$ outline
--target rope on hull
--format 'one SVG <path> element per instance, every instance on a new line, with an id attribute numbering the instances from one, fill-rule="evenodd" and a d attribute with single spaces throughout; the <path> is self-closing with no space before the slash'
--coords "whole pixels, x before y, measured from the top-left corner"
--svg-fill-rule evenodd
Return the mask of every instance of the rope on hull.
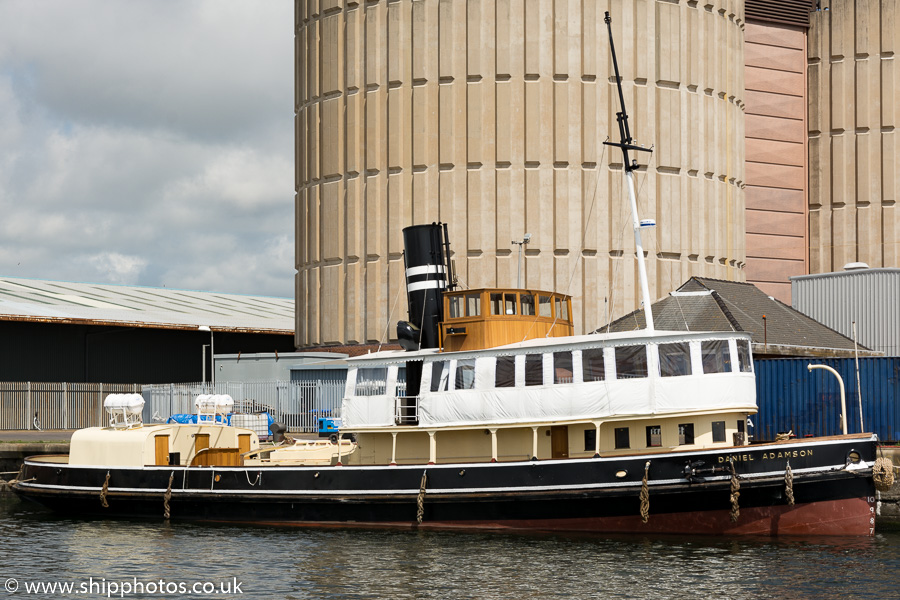
<path id="1" fill-rule="evenodd" d="M 100 500 L 102 508 L 108 508 L 109 506 L 107 499 L 108 491 L 108 486 L 110 479 L 110 472 L 108 471 L 106 475 L 105 480 L 102 486 L 100 494 Z"/>
<path id="2" fill-rule="evenodd" d="M 649 497 L 648 476 L 650 464 L 650 461 L 646 461 L 640 494 L 640 513 L 642 522 L 646 524 L 649 520 Z"/>
<path id="3" fill-rule="evenodd" d="M 417 523 L 420 524 L 423 522 L 424 514 L 424 500 L 426 492 L 427 475 L 427 471 L 424 471 L 421 480 L 419 493 L 417 499 Z"/>

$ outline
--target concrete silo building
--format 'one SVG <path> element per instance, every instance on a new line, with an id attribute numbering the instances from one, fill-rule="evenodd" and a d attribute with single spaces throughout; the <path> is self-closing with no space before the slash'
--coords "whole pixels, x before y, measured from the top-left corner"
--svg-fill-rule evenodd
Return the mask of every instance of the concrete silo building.
<path id="1" fill-rule="evenodd" d="M 637 179 L 640 215 L 659 223 L 645 235 L 652 298 L 664 295 L 692 275 L 742 281 L 745 259 L 743 2 L 736 0 L 702 2 L 575 0 L 392 0 L 296 0 L 297 278 L 297 346 L 383 342 L 396 336 L 394 325 L 406 312 L 401 229 L 410 224 L 447 221 L 460 285 L 470 287 L 516 285 L 518 247 L 510 242 L 533 236 L 525 249 L 524 286 L 571 293 L 579 332 L 585 332 L 638 307 L 633 241 L 619 155 L 602 144 L 607 136 L 618 137 L 615 113 L 619 110 L 603 12 L 610 10 L 633 136 L 640 144 L 655 146 L 652 155 L 643 154 Z"/>

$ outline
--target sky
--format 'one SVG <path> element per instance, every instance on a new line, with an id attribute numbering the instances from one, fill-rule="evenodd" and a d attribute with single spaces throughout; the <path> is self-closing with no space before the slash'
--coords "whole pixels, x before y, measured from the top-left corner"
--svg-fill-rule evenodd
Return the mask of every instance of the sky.
<path id="1" fill-rule="evenodd" d="M 293 298 L 294 259 L 293 60 L 293 3 L 289 0 L 0 0 L 0 276 L 161 287 Z"/>

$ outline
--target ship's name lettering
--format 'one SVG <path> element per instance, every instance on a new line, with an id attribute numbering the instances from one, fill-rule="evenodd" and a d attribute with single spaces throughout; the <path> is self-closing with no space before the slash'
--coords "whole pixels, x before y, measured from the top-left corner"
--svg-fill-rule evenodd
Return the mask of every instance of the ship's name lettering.
<path id="1" fill-rule="evenodd" d="M 770 460 L 808 457 L 813 455 L 813 449 L 801 449 L 803 450 L 763 452 L 759 458 L 762 460 Z M 737 454 L 739 455 L 721 456 L 718 457 L 718 463 L 724 463 L 733 460 L 737 462 L 749 462 L 754 461 L 758 458 L 752 454 Z"/>

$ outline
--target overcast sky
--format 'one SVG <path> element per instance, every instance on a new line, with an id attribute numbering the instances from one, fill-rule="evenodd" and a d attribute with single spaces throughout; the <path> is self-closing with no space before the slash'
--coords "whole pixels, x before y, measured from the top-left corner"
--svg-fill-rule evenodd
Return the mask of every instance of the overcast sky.
<path id="1" fill-rule="evenodd" d="M 293 3 L 289 0 L 0 0 L 0 276 L 124 284 L 293 297 L 294 177 L 293 154 Z"/>

